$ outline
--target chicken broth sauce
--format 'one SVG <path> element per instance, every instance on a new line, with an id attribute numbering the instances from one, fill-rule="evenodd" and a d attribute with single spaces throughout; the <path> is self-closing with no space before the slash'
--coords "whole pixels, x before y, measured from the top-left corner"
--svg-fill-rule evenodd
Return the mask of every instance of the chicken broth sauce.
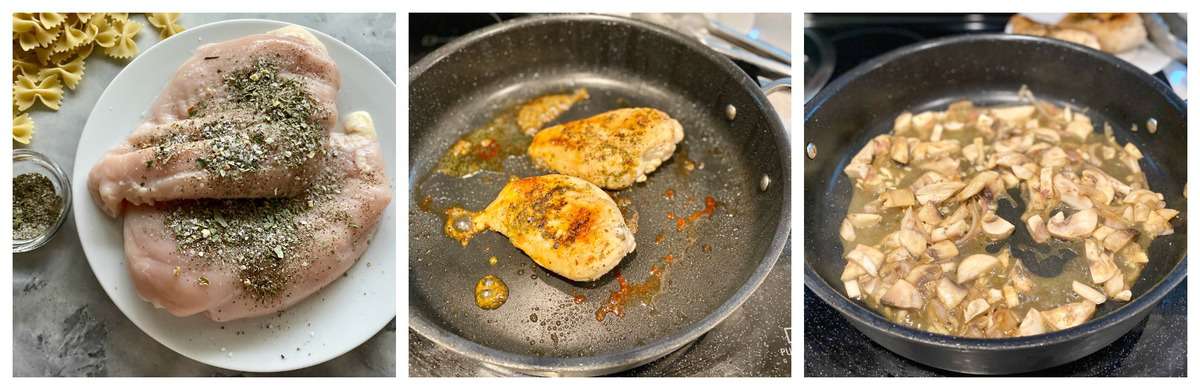
<path id="1" fill-rule="evenodd" d="M 891 132 L 872 139 L 850 162 L 844 171 L 854 182 L 853 194 L 840 230 L 847 265 L 842 277 L 847 295 L 897 323 L 937 333 L 973 337 L 1008 337 L 1031 335 L 1075 326 L 1091 318 L 1098 303 L 1131 300 L 1130 288 L 1147 261 L 1145 252 L 1155 236 L 1173 233 L 1170 222 L 1178 212 L 1165 208 L 1162 195 L 1148 191 L 1147 181 L 1138 164 L 1142 154 L 1131 144 L 1117 145 L 1107 122 L 1098 132 L 1088 115 L 1033 99 L 1025 89 L 1026 103 L 1014 106 L 977 107 L 966 100 L 952 104 L 946 111 L 899 115 Z M 1021 220 L 1004 220 L 1002 208 L 1016 208 Z M 1035 265 L 1041 274 L 1029 271 L 1028 265 Z M 1057 268 L 1055 257 L 1066 260 Z"/>

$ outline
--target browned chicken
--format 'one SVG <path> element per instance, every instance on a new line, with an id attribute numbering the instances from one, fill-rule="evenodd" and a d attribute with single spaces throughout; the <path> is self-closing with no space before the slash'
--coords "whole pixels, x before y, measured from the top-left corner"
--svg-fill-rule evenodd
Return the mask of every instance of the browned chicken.
<path id="1" fill-rule="evenodd" d="M 590 98 L 586 88 L 575 89 L 571 94 L 557 94 L 540 96 L 524 104 L 517 113 L 517 124 L 526 135 L 533 135 L 547 123 L 554 120 L 572 107 L 576 102 Z"/>
<path id="2" fill-rule="evenodd" d="M 634 237 L 615 203 L 603 190 L 588 182 L 572 176 L 552 174 L 515 180 L 508 183 L 493 202 L 482 212 L 471 219 L 471 232 L 491 229 L 507 236 L 514 245 L 526 253 L 539 265 L 566 278 L 577 281 L 590 281 L 598 279 L 617 265 L 623 257 L 635 249 Z"/>
<path id="3" fill-rule="evenodd" d="M 528 150 L 529 155 L 538 165 L 556 172 L 581 178 L 606 189 L 621 189 L 646 180 L 647 176 L 673 155 L 677 143 L 683 140 L 684 134 L 681 124 L 660 110 L 649 108 L 626 108 L 611 111 L 588 118 L 570 122 L 544 129 L 535 135 Z"/>

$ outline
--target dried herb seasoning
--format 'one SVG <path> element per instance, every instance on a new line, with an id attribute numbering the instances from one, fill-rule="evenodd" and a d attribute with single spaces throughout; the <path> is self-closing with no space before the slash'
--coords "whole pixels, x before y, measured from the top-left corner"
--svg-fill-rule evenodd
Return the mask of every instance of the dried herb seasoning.
<path id="1" fill-rule="evenodd" d="M 322 152 L 326 133 L 318 121 L 322 111 L 299 79 L 282 76 L 278 65 L 269 58 L 263 57 L 251 61 L 250 65 L 227 73 L 223 78 L 225 94 L 215 98 L 203 100 L 188 108 L 188 120 L 170 124 L 171 128 L 134 146 L 140 148 L 151 148 L 155 151 L 153 159 L 145 161 L 147 168 L 165 165 L 185 147 L 203 148 L 197 152 L 204 157 L 195 158 L 196 166 L 221 178 L 235 178 L 246 173 L 258 171 L 267 166 L 288 169 L 302 166 Z"/>
<path id="2" fill-rule="evenodd" d="M 54 185 L 48 177 L 38 173 L 26 173 L 13 177 L 13 240 L 27 240 L 35 238 L 54 226 L 63 208 L 63 199 L 56 191 Z"/>
<path id="3" fill-rule="evenodd" d="M 238 199 L 208 199 L 177 202 L 168 207 L 163 223 L 171 232 L 177 243 L 178 250 L 199 261 L 198 266 L 225 266 L 235 270 L 242 283 L 242 289 L 248 296 L 260 302 L 277 299 L 295 275 L 313 262 L 305 256 L 314 252 L 305 250 L 306 240 L 325 226 L 312 226 L 303 218 L 320 204 L 328 201 L 341 190 L 337 177 L 326 171 L 302 195 L 290 198 Z M 335 215 L 345 212 L 333 211 Z"/>

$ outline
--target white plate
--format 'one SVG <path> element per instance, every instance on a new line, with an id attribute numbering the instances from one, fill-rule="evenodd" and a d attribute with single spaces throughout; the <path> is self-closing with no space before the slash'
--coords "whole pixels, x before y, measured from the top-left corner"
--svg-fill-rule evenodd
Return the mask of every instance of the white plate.
<path id="1" fill-rule="evenodd" d="M 103 93 L 87 120 L 76 153 L 73 180 L 75 222 L 85 254 L 98 280 L 116 306 L 144 332 L 167 347 L 187 357 L 214 366 L 241 371 L 270 372 L 298 369 L 318 364 L 347 352 L 371 338 L 395 316 L 395 199 L 388 207 L 367 252 L 344 276 L 278 316 L 272 315 L 223 323 L 214 322 L 201 315 L 178 318 L 138 298 L 126 267 L 123 248 L 122 221 L 109 218 L 95 205 L 88 191 L 86 177 L 93 165 L 143 121 L 143 115 L 177 69 L 200 45 L 264 32 L 288 25 L 282 22 L 262 20 L 230 20 L 192 28 L 150 47 L 122 70 Z M 388 168 L 395 166 L 395 84 L 379 68 L 349 46 L 323 33 L 312 31 L 327 47 L 343 78 L 336 105 L 341 115 L 364 109 L 372 114 Z M 396 188 L 394 172 L 390 173 L 392 189 Z"/>

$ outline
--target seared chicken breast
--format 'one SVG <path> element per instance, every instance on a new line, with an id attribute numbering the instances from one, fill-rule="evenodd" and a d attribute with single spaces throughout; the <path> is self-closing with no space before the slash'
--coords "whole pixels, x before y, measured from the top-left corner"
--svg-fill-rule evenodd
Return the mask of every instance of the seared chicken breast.
<path id="1" fill-rule="evenodd" d="M 590 281 L 598 279 L 617 265 L 623 257 L 635 249 L 634 237 L 615 203 L 603 190 L 588 182 L 572 176 L 552 174 L 515 180 L 508 183 L 493 202 L 481 213 L 472 219 L 474 230 L 491 229 L 507 236 L 514 245 L 526 253 L 539 265 L 566 278 L 577 281 Z"/>
<path id="2" fill-rule="evenodd" d="M 564 174 L 581 178 L 606 189 L 622 189 L 642 181 L 674 153 L 676 146 L 684 137 L 683 129 L 679 122 L 671 118 L 664 112 L 651 108 L 627 108 L 610 111 L 588 118 L 546 128 L 535 135 L 527 152 L 539 166 Z"/>

